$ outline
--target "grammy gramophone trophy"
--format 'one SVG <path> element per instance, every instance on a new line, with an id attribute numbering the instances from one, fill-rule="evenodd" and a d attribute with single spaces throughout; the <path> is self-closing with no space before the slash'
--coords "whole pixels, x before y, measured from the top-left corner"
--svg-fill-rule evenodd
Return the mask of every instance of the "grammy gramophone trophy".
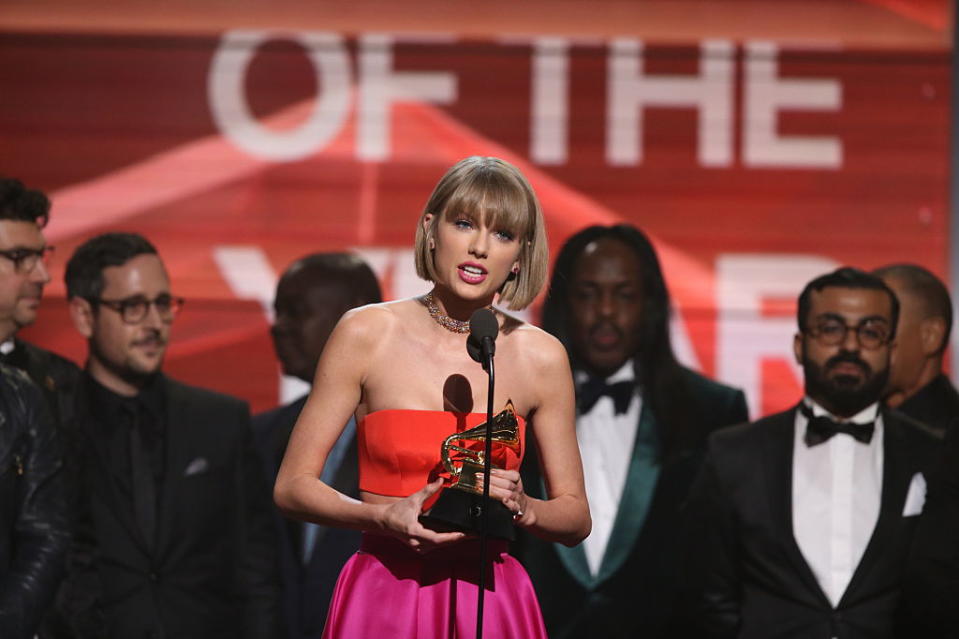
<path id="1" fill-rule="evenodd" d="M 486 422 L 465 431 L 452 434 L 443 441 L 441 448 L 441 460 L 451 479 L 450 485 L 445 487 L 431 509 L 418 518 L 425 526 L 441 532 L 456 531 L 479 534 L 483 509 L 488 508 L 488 535 L 509 540 L 514 540 L 513 514 L 501 501 L 483 498 L 483 483 L 481 479 L 484 467 L 484 451 L 474 450 L 455 442 L 484 442 L 486 435 Z M 505 409 L 493 418 L 491 442 L 511 449 L 519 456 L 520 450 L 517 420 L 512 402 L 508 402 Z"/>

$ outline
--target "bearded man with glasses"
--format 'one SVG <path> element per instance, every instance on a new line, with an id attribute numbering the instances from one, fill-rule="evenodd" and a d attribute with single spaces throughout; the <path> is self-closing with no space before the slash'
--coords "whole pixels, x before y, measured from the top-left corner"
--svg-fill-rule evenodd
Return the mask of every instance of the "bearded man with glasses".
<path id="1" fill-rule="evenodd" d="M 708 456 L 688 502 L 687 548 L 690 615 L 696 621 L 696 637 L 866 639 L 918 636 L 916 619 L 909 619 L 899 602 L 906 555 L 925 500 L 926 475 L 938 456 L 940 441 L 930 428 L 881 406 L 880 399 L 887 381 L 900 304 L 891 290 L 876 276 L 847 267 L 814 279 L 800 294 L 794 352 L 805 379 L 805 396 L 795 408 L 751 423 L 718 431 L 710 437 Z"/>
<path id="2" fill-rule="evenodd" d="M 57 609 L 42 637 L 87 637 L 275 638 L 278 624 L 278 591 L 269 493 L 253 446 L 248 406 L 240 400 L 173 381 L 161 372 L 172 324 L 184 301 L 171 293 L 169 277 L 156 249 L 141 235 L 110 232 L 93 238 L 79 247 L 67 264 L 65 278 L 72 322 L 88 344 L 88 360 L 77 395 L 76 430 L 67 450 L 79 468 L 73 482 L 78 517 L 67 577 L 57 599 Z"/>

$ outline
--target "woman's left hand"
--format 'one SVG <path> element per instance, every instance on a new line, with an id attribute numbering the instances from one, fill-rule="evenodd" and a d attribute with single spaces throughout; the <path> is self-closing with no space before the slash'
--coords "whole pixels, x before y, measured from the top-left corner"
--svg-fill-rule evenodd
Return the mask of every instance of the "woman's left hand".
<path id="1" fill-rule="evenodd" d="M 518 525 L 525 526 L 532 524 L 534 520 L 533 507 L 533 501 L 524 491 L 519 471 L 492 468 L 489 493 L 491 498 L 501 501 L 514 515 L 514 520 Z M 483 474 L 478 472 L 477 477 L 478 481 L 482 482 Z"/>

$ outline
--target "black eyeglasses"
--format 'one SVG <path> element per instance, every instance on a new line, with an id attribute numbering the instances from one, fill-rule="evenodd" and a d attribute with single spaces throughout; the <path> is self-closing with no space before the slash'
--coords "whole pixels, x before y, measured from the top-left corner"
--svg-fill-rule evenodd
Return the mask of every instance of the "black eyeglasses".
<path id="1" fill-rule="evenodd" d="M 12 262 L 17 273 L 30 273 L 37 265 L 41 260 L 46 265 L 54 250 L 54 246 L 46 246 L 40 249 L 26 248 L 19 248 L 4 250 L 0 250 L 0 257 L 6 258 Z"/>
<path id="2" fill-rule="evenodd" d="M 144 320 L 148 313 L 151 305 L 155 307 L 161 320 L 165 322 L 171 322 L 182 308 L 186 300 L 180 297 L 174 297 L 168 294 L 162 294 L 151 300 L 141 296 L 118 300 L 95 299 L 90 301 L 102 305 L 119 313 L 124 323 L 135 324 Z"/>
<path id="3" fill-rule="evenodd" d="M 849 325 L 837 319 L 826 319 L 819 321 L 813 328 L 806 330 L 807 334 L 815 338 L 822 344 L 828 346 L 835 346 L 845 341 L 849 330 L 855 331 L 859 345 L 863 348 L 869 350 L 877 349 L 888 342 L 891 337 L 891 332 L 887 324 L 883 320 L 867 319 L 856 325 Z"/>

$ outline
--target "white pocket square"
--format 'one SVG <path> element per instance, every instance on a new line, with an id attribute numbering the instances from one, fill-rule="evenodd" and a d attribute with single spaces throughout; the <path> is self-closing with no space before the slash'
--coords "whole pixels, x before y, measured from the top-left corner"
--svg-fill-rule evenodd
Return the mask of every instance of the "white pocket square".
<path id="1" fill-rule="evenodd" d="M 920 515 L 923 509 L 926 495 L 926 481 L 922 473 L 917 473 L 912 476 L 904 507 L 902 514 L 903 517 L 908 517 Z"/>
<path id="2" fill-rule="evenodd" d="M 199 457 L 192 460 L 187 466 L 183 474 L 186 477 L 191 476 L 205 472 L 209 467 L 209 463 L 205 457 Z"/>

